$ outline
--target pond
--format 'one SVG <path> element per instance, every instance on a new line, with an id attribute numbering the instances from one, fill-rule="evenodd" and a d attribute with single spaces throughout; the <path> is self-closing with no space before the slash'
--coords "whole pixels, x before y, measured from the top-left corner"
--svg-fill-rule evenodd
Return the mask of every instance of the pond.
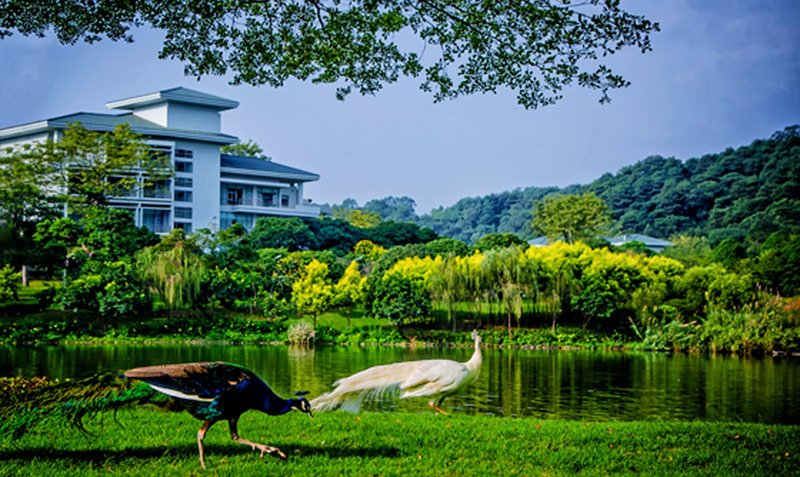
<path id="1" fill-rule="evenodd" d="M 800 361 L 796 358 L 748 358 L 675 354 L 586 351 L 555 351 L 483 349 L 484 359 L 479 380 L 444 402 L 444 409 L 458 413 L 495 415 L 501 416 L 587 420 L 700 420 L 800 424 Z M 371 366 L 405 360 L 443 358 L 466 361 L 473 351 L 467 348 L 335 347 L 307 349 L 278 346 L 213 344 L 209 345 L 69 345 L 30 347 L 0 346 L 0 375 L 29 377 L 43 375 L 59 378 L 76 377 L 95 372 L 113 371 L 154 364 L 216 360 L 238 363 L 256 372 L 280 395 L 287 396 L 297 390 L 309 390 L 312 397 L 327 391 L 335 380 Z M 379 403 L 384 411 L 429 412 L 424 400 Z"/>

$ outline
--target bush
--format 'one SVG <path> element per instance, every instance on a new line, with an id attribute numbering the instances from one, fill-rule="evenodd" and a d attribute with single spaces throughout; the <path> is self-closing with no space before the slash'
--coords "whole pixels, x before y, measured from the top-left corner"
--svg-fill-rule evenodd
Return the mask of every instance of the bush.
<path id="1" fill-rule="evenodd" d="M 749 275 L 743 275 L 732 273 L 727 273 L 716 277 L 709 285 L 707 295 L 709 304 L 724 310 L 737 310 L 748 304 L 752 303 L 754 299 L 754 286 L 752 280 Z"/>
<path id="2" fill-rule="evenodd" d="M 703 339 L 708 349 L 714 352 L 727 352 L 749 354 L 758 354 L 767 353 L 778 350 L 797 350 L 800 345 L 800 326 L 792 318 L 786 307 L 781 305 L 776 297 L 762 305 L 749 305 L 735 311 L 716 309 L 710 311 L 707 318 L 703 324 Z"/>
<path id="3" fill-rule="evenodd" d="M 0 269 L 0 302 L 4 302 L 14 300 L 18 297 L 17 292 L 19 285 L 20 273 L 15 272 L 13 268 L 9 265 L 6 265 Z"/>
<path id="4" fill-rule="evenodd" d="M 306 321 L 301 321 L 291 325 L 287 332 L 287 337 L 290 344 L 295 345 L 301 345 L 305 346 L 313 344 L 315 339 L 315 330 L 312 324 Z"/>
<path id="5" fill-rule="evenodd" d="M 369 314 L 374 317 L 389 319 L 400 325 L 408 318 L 422 318 L 430 316 L 431 303 L 430 298 L 421 283 L 396 273 L 391 273 L 386 275 L 375 284 L 373 300 L 370 306 Z"/>
<path id="6" fill-rule="evenodd" d="M 66 310 L 85 310 L 97 313 L 105 318 L 118 318 L 122 316 L 149 311 L 152 304 L 144 286 L 135 274 L 131 265 L 123 260 L 114 262 L 99 262 L 93 263 L 89 270 L 75 279 L 67 281 L 56 293 L 56 303 Z"/>

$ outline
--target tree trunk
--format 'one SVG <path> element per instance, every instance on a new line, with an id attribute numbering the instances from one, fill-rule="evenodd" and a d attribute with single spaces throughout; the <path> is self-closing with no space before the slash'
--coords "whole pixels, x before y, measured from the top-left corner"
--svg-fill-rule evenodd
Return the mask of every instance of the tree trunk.
<path id="1" fill-rule="evenodd" d="M 23 287 L 27 287 L 29 286 L 28 275 L 28 269 L 27 265 L 22 265 L 21 273 L 22 285 Z"/>

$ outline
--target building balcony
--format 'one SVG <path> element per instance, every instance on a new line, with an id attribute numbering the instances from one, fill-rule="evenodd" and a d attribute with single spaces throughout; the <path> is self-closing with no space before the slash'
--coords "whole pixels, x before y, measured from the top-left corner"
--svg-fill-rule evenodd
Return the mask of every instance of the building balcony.
<path id="1" fill-rule="evenodd" d="M 307 204 L 293 206 L 264 206 L 249 204 L 237 203 L 234 201 L 225 201 L 220 207 L 220 211 L 241 214 L 243 213 L 248 214 L 268 216 L 304 217 L 313 218 L 320 216 L 320 206 Z"/>

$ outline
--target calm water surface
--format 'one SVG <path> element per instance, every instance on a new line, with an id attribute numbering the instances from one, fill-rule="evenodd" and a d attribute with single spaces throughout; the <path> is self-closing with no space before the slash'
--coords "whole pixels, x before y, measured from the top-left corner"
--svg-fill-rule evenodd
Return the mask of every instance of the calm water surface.
<path id="1" fill-rule="evenodd" d="M 771 423 L 800 424 L 800 362 L 797 358 L 765 359 L 664 354 L 580 351 L 545 351 L 485 349 L 481 374 L 476 382 L 445 402 L 444 408 L 461 413 L 521 417 L 608 420 L 668 419 L 675 420 L 724 420 Z M 238 363 L 256 372 L 269 383 L 277 393 L 286 396 L 297 390 L 309 390 L 312 397 L 327 391 L 335 380 L 371 366 L 405 360 L 444 358 L 466 361 L 473 351 L 465 348 L 329 347 L 298 349 L 285 346 L 235 345 L 61 345 L 41 347 L 20 347 L 0 346 L 0 375 L 31 377 L 37 375 L 65 378 L 155 364 L 216 360 Z M 381 409 L 429 412 L 424 400 L 380 404 Z"/>

